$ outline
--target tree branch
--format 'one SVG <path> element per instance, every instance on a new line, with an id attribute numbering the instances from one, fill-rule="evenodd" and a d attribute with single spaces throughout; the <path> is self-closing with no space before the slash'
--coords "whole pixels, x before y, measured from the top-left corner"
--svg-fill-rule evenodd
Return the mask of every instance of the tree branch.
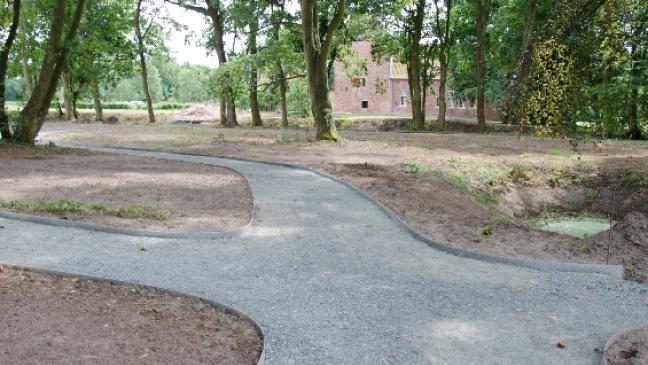
<path id="1" fill-rule="evenodd" d="M 335 15 L 331 22 L 329 24 L 324 41 L 321 47 L 322 54 L 328 55 L 328 51 L 332 42 L 335 32 L 342 22 L 344 18 L 344 14 L 346 1 L 344 0 L 339 0 Z"/>
<path id="2" fill-rule="evenodd" d="M 195 6 L 183 3 L 177 0 L 163 0 L 166 2 L 170 3 L 170 4 L 178 6 L 188 10 L 194 11 L 207 16 L 209 11 L 205 8 L 197 6 Z"/>

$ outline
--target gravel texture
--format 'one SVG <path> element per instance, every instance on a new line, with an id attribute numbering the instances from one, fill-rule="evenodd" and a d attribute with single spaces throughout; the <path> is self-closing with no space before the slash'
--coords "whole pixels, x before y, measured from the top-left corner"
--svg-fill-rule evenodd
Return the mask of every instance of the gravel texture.
<path id="1" fill-rule="evenodd" d="M 255 210 L 252 224 L 233 236 L 210 240 L 177 240 L 136 237 L 0 219 L 0 262 L 122 280 L 175 290 L 214 300 L 246 313 L 265 330 L 265 364 L 416 364 L 437 363 L 460 364 L 600 364 L 606 340 L 621 328 L 648 322 L 648 288 L 607 274 L 551 272 L 463 258 L 436 250 L 411 235 L 373 203 L 345 185 L 312 172 L 294 168 L 210 157 L 176 155 L 167 153 L 97 149 L 104 152 L 124 153 L 217 165 L 235 169 L 248 179 L 254 198 Z"/>

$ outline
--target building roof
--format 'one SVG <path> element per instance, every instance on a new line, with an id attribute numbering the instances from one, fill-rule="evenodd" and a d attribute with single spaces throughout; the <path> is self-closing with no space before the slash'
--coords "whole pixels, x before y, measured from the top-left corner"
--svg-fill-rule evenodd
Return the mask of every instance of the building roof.
<path id="1" fill-rule="evenodd" d="M 398 62 L 395 62 L 392 57 L 392 59 L 390 59 L 390 78 L 393 79 L 408 79 L 407 73 L 407 69 L 406 65 Z"/>

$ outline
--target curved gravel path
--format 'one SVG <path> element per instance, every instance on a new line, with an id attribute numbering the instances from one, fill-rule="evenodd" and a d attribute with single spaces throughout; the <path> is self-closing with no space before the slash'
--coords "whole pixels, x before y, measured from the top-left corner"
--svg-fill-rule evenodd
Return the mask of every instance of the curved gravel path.
<path id="1" fill-rule="evenodd" d="M 211 157 L 97 148 L 103 152 L 124 153 L 225 166 L 241 172 L 249 181 L 256 202 L 253 223 L 233 234 L 210 238 L 183 239 L 142 237 L 39 224 L 0 218 L 0 263 L 95 276 L 166 288 L 214 300 L 248 314 L 265 332 L 265 364 L 598 364 L 607 339 L 621 328 L 648 323 L 648 287 L 621 281 L 609 274 L 551 272 L 457 257 L 432 248 L 414 237 L 370 201 L 343 184 L 317 174 L 295 168 Z M 564 350 L 555 345 L 560 339 L 568 344 Z"/>

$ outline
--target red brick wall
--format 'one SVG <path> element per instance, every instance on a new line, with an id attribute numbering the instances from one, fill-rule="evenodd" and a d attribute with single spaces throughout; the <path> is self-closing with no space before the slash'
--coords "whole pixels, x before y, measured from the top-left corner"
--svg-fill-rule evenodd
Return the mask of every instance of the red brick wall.
<path id="1" fill-rule="evenodd" d="M 333 109 L 335 114 L 401 116 L 411 116 L 411 102 L 407 79 L 389 79 L 390 73 L 390 63 L 388 58 L 377 64 L 372 61 L 370 42 L 355 42 L 354 47 L 360 56 L 368 60 L 368 66 L 365 86 L 353 87 L 351 78 L 347 76 L 343 66 L 337 61 L 335 65 L 335 72 L 334 89 L 332 93 Z M 464 107 L 460 107 L 460 102 L 457 98 L 452 104 L 448 99 L 446 118 L 459 118 L 472 119 L 476 118 L 476 106 L 469 101 L 464 102 Z M 433 85 L 434 95 L 428 95 L 426 105 L 426 117 L 431 118 L 438 116 L 438 108 L 436 104 L 436 96 L 438 92 L 439 80 L 435 79 Z M 485 109 L 486 119 L 501 120 L 501 112 L 486 105 Z M 407 99 L 407 106 L 400 106 L 400 97 L 403 92 Z M 368 101 L 368 108 L 362 108 L 362 101 Z"/>
<path id="2" fill-rule="evenodd" d="M 363 87 L 353 87 L 351 78 L 347 76 L 343 66 L 337 61 L 335 65 L 335 75 L 333 95 L 333 105 L 334 113 L 342 114 L 367 115 L 391 115 L 389 108 L 389 63 L 388 61 L 377 64 L 372 61 L 370 42 L 358 42 L 353 45 L 360 56 L 368 60 L 368 66 L 366 78 L 366 85 Z M 368 101 L 368 108 L 362 109 L 362 101 Z"/>

